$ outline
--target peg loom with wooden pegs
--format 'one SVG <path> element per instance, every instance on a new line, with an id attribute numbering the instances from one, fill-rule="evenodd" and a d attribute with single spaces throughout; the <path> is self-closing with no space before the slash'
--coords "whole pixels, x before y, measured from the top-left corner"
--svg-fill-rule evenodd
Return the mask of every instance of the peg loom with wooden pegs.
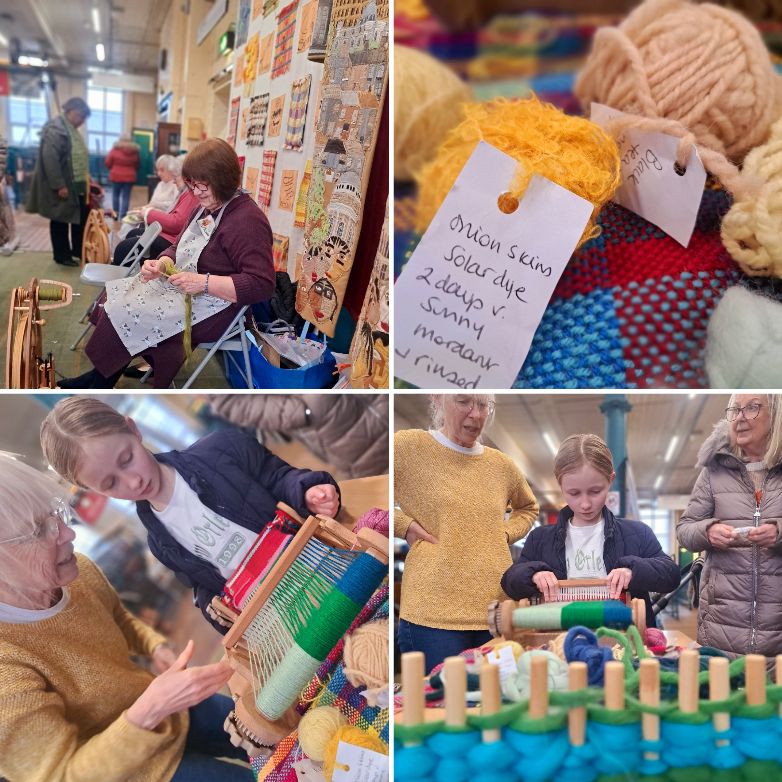
<path id="1" fill-rule="evenodd" d="M 782 778 L 782 654 L 776 658 L 776 686 L 766 683 L 766 658 L 755 654 L 730 662 L 724 657 L 710 657 L 708 671 L 699 672 L 699 653 L 693 649 L 681 652 L 678 672 L 661 671 L 658 659 L 647 655 L 634 627 L 627 635 L 603 629 L 626 646 L 623 660 L 606 663 L 604 688 L 587 688 L 587 664 L 575 661 L 568 665 L 569 691 L 548 692 L 548 659 L 533 657 L 529 700 L 508 706 L 501 703 L 499 667 L 488 664 L 481 669 L 481 710 L 465 708 L 466 671 L 463 657 L 448 658 L 444 663 L 445 703 L 442 709 L 424 709 L 424 660 L 420 652 L 402 656 L 402 709 L 395 719 L 395 782 L 515 782 L 597 782 L 642 780 L 648 782 L 769 782 Z M 675 701 L 661 698 L 660 683 L 678 688 Z M 709 699 L 699 699 L 700 687 L 708 684 Z M 638 670 L 634 670 L 632 643 L 640 660 Z M 730 690 L 743 673 L 744 687 Z"/>
<path id="2" fill-rule="evenodd" d="M 606 579 L 558 580 L 559 591 L 557 599 L 550 602 L 524 599 L 517 601 L 509 600 L 492 602 L 488 608 L 487 618 L 489 630 L 493 636 L 516 641 L 527 647 L 537 647 L 549 642 L 563 630 L 579 625 L 594 629 L 605 626 L 621 629 L 634 625 L 643 633 L 646 628 L 646 604 L 641 598 L 630 599 L 628 592 L 622 592 L 621 600 L 610 600 Z"/>
<path id="3" fill-rule="evenodd" d="M 248 749 L 255 754 L 274 745 L 294 730 L 299 719 L 294 707 L 307 684 L 388 573 L 388 538 L 368 528 L 355 534 L 335 520 L 319 516 L 301 520 L 292 509 L 282 506 L 268 535 L 264 532 L 227 585 L 223 599 L 214 598 L 211 609 L 231 626 L 222 642 L 236 672 L 229 685 L 237 705 L 225 725 L 235 743 L 249 742 Z"/>

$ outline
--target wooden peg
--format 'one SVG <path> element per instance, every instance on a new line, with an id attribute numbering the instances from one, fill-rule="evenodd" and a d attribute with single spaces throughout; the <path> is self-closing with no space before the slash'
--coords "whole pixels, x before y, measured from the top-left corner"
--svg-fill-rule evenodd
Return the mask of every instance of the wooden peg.
<path id="1" fill-rule="evenodd" d="M 747 705 L 752 706 L 764 705 L 766 702 L 766 656 L 755 654 L 746 655 L 745 662 L 745 677 L 746 699 Z"/>
<path id="2" fill-rule="evenodd" d="M 486 662 L 482 667 L 480 673 L 481 703 L 481 716 L 488 716 L 496 713 L 500 710 L 501 700 L 499 667 Z M 492 743 L 500 740 L 502 732 L 498 729 L 483 729 L 482 734 L 483 743 Z"/>
<path id="3" fill-rule="evenodd" d="M 658 707 L 660 703 L 660 688 L 659 663 L 656 658 L 645 658 L 640 661 L 639 672 L 640 676 L 639 683 L 639 698 L 642 704 L 654 707 Z M 645 741 L 655 742 L 660 740 L 660 718 L 657 714 L 642 713 L 642 736 Z M 645 759 L 655 761 L 659 759 L 659 753 L 647 750 L 644 754 Z"/>
<path id="4" fill-rule="evenodd" d="M 530 719 L 539 719 L 547 716 L 549 705 L 548 680 L 548 658 L 544 655 L 533 655 L 531 659 L 530 672 L 530 695 L 528 711 Z"/>
<path id="5" fill-rule="evenodd" d="M 605 683 L 604 690 L 605 708 L 612 710 L 623 710 L 625 706 L 624 671 L 624 665 L 618 661 L 611 661 L 606 663 L 604 670 L 604 675 Z"/>
<path id="6" fill-rule="evenodd" d="M 445 725 L 456 727 L 463 727 L 466 722 L 466 682 L 467 676 L 465 658 L 455 656 L 446 658 L 444 662 L 443 674 L 445 679 Z"/>
<path id="7" fill-rule="evenodd" d="M 570 709 L 568 717 L 569 731 L 569 738 L 571 746 L 583 746 L 585 742 L 586 722 L 586 706 L 579 706 Z M 569 663 L 568 672 L 569 690 L 572 692 L 587 689 L 588 671 L 586 663 L 577 661 Z"/>
<path id="8" fill-rule="evenodd" d="M 424 720 L 425 697 L 424 692 L 424 654 L 420 652 L 410 652 L 402 655 L 402 682 L 403 704 L 403 723 L 407 726 L 413 726 L 421 724 Z M 421 742 L 414 742 L 414 745 Z"/>
<path id="9" fill-rule="evenodd" d="M 721 701 L 727 699 L 730 695 L 729 662 L 727 658 L 713 657 L 709 659 L 709 700 L 714 701 Z M 730 729 L 730 713 L 720 712 L 713 715 L 713 727 L 716 732 L 726 731 Z M 715 742 L 717 747 L 723 747 L 729 745 L 729 739 L 719 739 Z"/>
<path id="10" fill-rule="evenodd" d="M 698 706 L 698 691 L 699 655 L 696 650 L 683 650 L 680 655 L 679 668 L 679 682 L 678 703 L 680 711 L 684 713 L 696 713 Z"/>

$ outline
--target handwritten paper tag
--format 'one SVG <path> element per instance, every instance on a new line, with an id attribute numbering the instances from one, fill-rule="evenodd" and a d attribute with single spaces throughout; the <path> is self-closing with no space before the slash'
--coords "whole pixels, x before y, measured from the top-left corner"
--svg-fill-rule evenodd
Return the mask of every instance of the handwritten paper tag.
<path id="1" fill-rule="evenodd" d="M 518 670 L 517 664 L 511 647 L 507 646 L 497 650 L 493 649 L 486 655 L 486 659 L 490 664 L 495 665 L 499 668 L 500 682 L 502 683 L 511 676 L 515 675 Z"/>
<path id="2" fill-rule="evenodd" d="M 668 134 L 630 129 L 623 133 L 617 141 L 620 155 L 622 183 L 613 197 L 614 201 L 656 225 L 686 248 L 692 236 L 706 181 L 706 172 L 695 148 L 691 151 L 684 175 L 678 174 L 674 167 L 679 139 Z M 591 120 L 604 128 L 614 118 L 626 116 L 622 112 L 594 102 L 591 107 Z"/>
<path id="3" fill-rule="evenodd" d="M 510 388 L 527 354 L 536 329 L 556 285 L 583 232 L 594 206 L 589 202 L 540 176 L 534 175 L 515 213 L 502 213 L 496 203 L 514 176 L 518 161 L 486 143 L 480 141 L 398 279 L 395 289 L 395 375 L 422 388 Z"/>
<path id="4" fill-rule="evenodd" d="M 332 782 L 388 782 L 389 776 L 389 769 L 388 756 L 340 741 L 337 748 L 335 768 L 332 777 Z M 348 766 L 347 770 L 339 766 Z"/>

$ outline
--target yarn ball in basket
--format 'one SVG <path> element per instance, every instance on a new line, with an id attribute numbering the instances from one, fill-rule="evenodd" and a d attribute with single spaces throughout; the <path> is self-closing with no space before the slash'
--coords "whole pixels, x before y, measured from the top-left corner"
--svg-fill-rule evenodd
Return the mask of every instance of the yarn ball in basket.
<path id="1" fill-rule="evenodd" d="M 574 91 L 587 112 L 593 101 L 639 117 L 672 120 L 693 134 L 698 147 L 720 153 L 736 164 L 740 162 L 748 151 L 765 140 L 771 126 L 782 110 L 782 80 L 775 72 L 767 49 L 757 29 L 739 13 L 708 3 L 698 5 L 684 0 L 646 0 L 633 10 L 617 28 L 601 28 L 595 35 L 591 52 L 575 83 Z"/>
<path id="2" fill-rule="evenodd" d="M 579 242 L 579 246 L 600 233 L 596 218 L 601 208 L 611 197 L 619 184 L 620 166 L 617 144 L 603 129 L 586 119 L 566 115 L 551 104 L 543 103 L 534 97 L 513 101 L 501 98 L 465 107 L 466 118 L 448 134 L 435 159 L 423 169 L 417 178 L 419 185 L 416 225 L 418 231 L 423 232 L 431 221 L 478 143 L 485 141 L 518 161 L 519 165 L 511 182 L 497 182 L 498 195 L 505 191 L 513 197 L 520 199 L 534 174 L 538 174 L 567 189 L 593 204 L 593 212 Z"/>
<path id="3" fill-rule="evenodd" d="M 325 706 L 320 706 L 308 710 L 301 720 L 298 727 L 298 737 L 300 745 L 305 754 L 313 760 L 320 762 L 324 759 L 327 746 L 339 729 L 347 724 L 347 720 L 339 710 L 333 707 Z"/>
<path id="4" fill-rule="evenodd" d="M 463 116 L 461 106 L 472 99 L 471 90 L 453 71 L 427 54 L 405 46 L 394 45 L 394 56 L 394 178 L 401 181 L 412 180 L 421 167 L 435 157 L 437 147 L 449 130 L 459 123 Z"/>
<path id="5" fill-rule="evenodd" d="M 366 623 L 345 638 L 343 655 L 345 674 L 349 682 L 355 687 L 379 688 L 388 684 L 388 650 L 389 624 L 387 618 L 374 622 Z"/>
<path id="6" fill-rule="evenodd" d="M 353 726 L 347 725 L 338 729 L 327 745 L 323 762 L 323 772 L 326 779 L 331 782 L 335 770 L 337 750 L 340 742 L 344 742 L 359 747 L 371 750 L 378 753 L 388 755 L 388 749 L 379 737 Z"/>

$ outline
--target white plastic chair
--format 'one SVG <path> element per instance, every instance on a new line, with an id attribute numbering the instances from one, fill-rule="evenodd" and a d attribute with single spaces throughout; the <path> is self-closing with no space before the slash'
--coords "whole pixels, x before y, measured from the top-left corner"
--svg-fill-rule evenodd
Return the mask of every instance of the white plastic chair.
<path id="1" fill-rule="evenodd" d="M 97 305 L 98 301 L 107 282 L 122 279 L 138 272 L 142 261 L 148 257 L 150 247 L 162 230 L 160 223 L 156 221 L 149 225 L 133 246 L 120 265 L 96 263 L 86 263 L 80 274 L 80 282 L 101 289 L 83 315 L 80 322 L 87 322 L 85 329 L 71 346 L 69 350 L 75 350 L 93 326 L 88 320 Z"/>

